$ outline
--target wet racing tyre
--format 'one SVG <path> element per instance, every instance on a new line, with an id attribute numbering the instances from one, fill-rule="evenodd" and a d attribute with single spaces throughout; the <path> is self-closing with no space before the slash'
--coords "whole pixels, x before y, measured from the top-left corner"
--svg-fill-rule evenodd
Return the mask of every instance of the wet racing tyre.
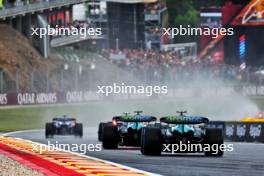
<path id="1" fill-rule="evenodd" d="M 98 130 L 98 141 L 102 141 L 102 133 L 104 126 L 105 123 L 101 123 L 103 122 L 99 123 Z"/>
<path id="2" fill-rule="evenodd" d="M 76 123 L 76 125 L 74 129 L 74 135 L 77 136 L 82 137 L 83 135 L 83 124 L 79 123 Z"/>
<path id="3" fill-rule="evenodd" d="M 53 124 L 51 123 L 46 123 L 45 128 L 45 137 L 48 138 L 53 137 L 54 133 L 54 131 Z"/>
<path id="4" fill-rule="evenodd" d="M 205 144 L 206 146 L 203 147 L 205 147 L 207 146 L 207 149 L 210 147 L 210 150 L 208 150 L 205 151 L 205 155 L 208 156 L 212 156 L 219 157 L 223 156 L 224 151 L 220 150 L 220 146 L 224 143 L 223 136 L 223 134 L 222 129 L 214 128 L 208 129 L 206 129 L 205 142 Z M 216 147 L 217 145 L 217 149 Z"/>
<path id="5" fill-rule="evenodd" d="M 113 126 L 106 126 L 108 125 L 104 126 L 103 130 L 102 139 L 102 144 L 104 149 L 117 149 L 118 147 L 118 137 L 117 128 Z"/>
<path id="6" fill-rule="evenodd" d="M 161 132 L 160 128 L 151 127 L 147 127 L 142 129 L 141 138 L 141 153 L 145 155 L 149 155 L 156 156 L 161 155 L 162 147 L 162 139 Z"/>
<path id="7" fill-rule="evenodd" d="M 103 131 L 104 127 L 107 126 L 112 126 L 112 122 L 108 122 L 104 123 L 106 122 L 102 122 L 99 124 L 98 131 L 98 141 L 102 141 Z"/>

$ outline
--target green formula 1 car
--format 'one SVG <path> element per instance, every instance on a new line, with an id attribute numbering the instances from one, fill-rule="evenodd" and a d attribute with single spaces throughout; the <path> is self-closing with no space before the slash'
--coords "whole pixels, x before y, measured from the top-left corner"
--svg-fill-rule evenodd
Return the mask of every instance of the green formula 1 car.
<path id="1" fill-rule="evenodd" d="M 98 138 L 101 142 L 102 140 L 103 148 L 106 149 L 117 149 L 119 145 L 120 146 L 140 146 L 142 128 L 148 125 L 156 123 L 157 118 L 149 115 L 144 115 L 143 116 L 142 111 L 135 111 L 135 114 L 125 113 L 123 115 L 119 116 L 115 116 L 113 117 L 111 122 L 101 123 L 99 125 L 98 134 Z"/>
<path id="2" fill-rule="evenodd" d="M 147 126 L 142 129 L 141 146 L 141 150 L 142 154 L 147 155 L 161 155 L 162 152 L 177 153 L 202 152 L 204 152 L 206 156 L 222 156 L 223 152 L 221 149 L 221 145 L 223 145 L 223 138 L 222 129 L 214 128 L 208 128 L 207 125 L 209 121 L 208 118 L 203 117 L 199 116 L 189 116 L 185 115 L 186 111 L 180 111 L 178 115 L 161 117 L 159 125 L 151 126 L 152 125 Z"/>

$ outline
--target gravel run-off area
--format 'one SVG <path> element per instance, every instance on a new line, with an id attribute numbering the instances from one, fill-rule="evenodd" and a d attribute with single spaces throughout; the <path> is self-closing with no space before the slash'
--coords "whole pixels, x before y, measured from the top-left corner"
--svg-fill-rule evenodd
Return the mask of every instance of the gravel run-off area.
<path id="1" fill-rule="evenodd" d="M 26 167 L 19 163 L 9 158 L 4 155 L 0 154 L 0 176 L 43 176 L 43 174 L 39 173 L 38 172 Z"/>

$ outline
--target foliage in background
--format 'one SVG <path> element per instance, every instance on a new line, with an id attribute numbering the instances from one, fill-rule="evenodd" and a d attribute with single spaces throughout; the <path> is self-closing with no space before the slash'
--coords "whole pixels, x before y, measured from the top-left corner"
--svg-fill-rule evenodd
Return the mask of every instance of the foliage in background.
<path id="1" fill-rule="evenodd" d="M 199 14 L 200 7 L 219 6 L 223 5 L 224 1 L 222 0 L 172 0 L 166 0 L 167 5 L 168 9 L 169 19 L 169 26 L 172 27 L 179 27 L 179 25 L 181 25 L 185 26 L 189 25 L 192 27 L 198 27 L 200 23 Z M 197 41 L 199 37 L 189 36 L 177 36 L 179 37 L 175 38 L 175 42 L 190 42 Z"/>

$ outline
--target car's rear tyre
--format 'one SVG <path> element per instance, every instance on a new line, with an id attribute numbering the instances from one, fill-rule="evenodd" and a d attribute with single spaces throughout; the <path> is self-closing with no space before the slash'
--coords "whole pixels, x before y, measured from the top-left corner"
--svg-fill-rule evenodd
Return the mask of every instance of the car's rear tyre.
<path id="1" fill-rule="evenodd" d="M 102 141 L 103 137 L 103 131 L 105 126 L 112 126 L 112 122 L 105 122 L 107 123 L 102 122 L 99 124 L 98 131 L 98 141 Z"/>
<path id="2" fill-rule="evenodd" d="M 112 124 L 112 122 L 108 122 L 106 123 L 102 122 L 99 124 L 98 131 L 98 141 L 102 141 L 103 131 L 103 130 L 106 125 L 111 126 Z"/>
<path id="3" fill-rule="evenodd" d="M 102 135 L 103 127 L 105 123 L 101 123 L 103 122 L 99 123 L 98 130 L 98 141 L 102 141 Z"/>
<path id="4" fill-rule="evenodd" d="M 76 137 L 77 136 L 82 137 L 83 135 L 83 124 L 79 123 L 76 123 L 76 125 L 74 129 L 74 133 Z"/>
<path id="5" fill-rule="evenodd" d="M 46 123 L 45 128 L 45 137 L 48 138 L 55 136 L 54 135 L 54 128 L 52 123 Z"/>
<path id="6" fill-rule="evenodd" d="M 102 139 L 102 144 L 104 149 L 117 149 L 118 147 L 118 137 L 117 128 L 113 126 L 104 126 L 103 130 Z"/>
<path id="7" fill-rule="evenodd" d="M 141 153 L 145 155 L 149 155 L 156 156 L 161 155 L 162 145 L 162 139 L 161 132 L 160 128 L 151 127 L 147 127 L 142 129 L 141 140 Z"/>
<path id="8" fill-rule="evenodd" d="M 210 150 L 205 151 L 205 155 L 208 156 L 212 156 L 219 157 L 223 156 L 224 151 L 222 151 L 220 146 L 224 143 L 223 136 L 223 134 L 222 129 L 213 128 L 209 129 L 211 128 L 207 129 L 206 130 L 205 141 L 205 145 L 209 146 L 210 148 Z M 215 146 L 217 146 L 217 150 L 216 148 Z"/>

